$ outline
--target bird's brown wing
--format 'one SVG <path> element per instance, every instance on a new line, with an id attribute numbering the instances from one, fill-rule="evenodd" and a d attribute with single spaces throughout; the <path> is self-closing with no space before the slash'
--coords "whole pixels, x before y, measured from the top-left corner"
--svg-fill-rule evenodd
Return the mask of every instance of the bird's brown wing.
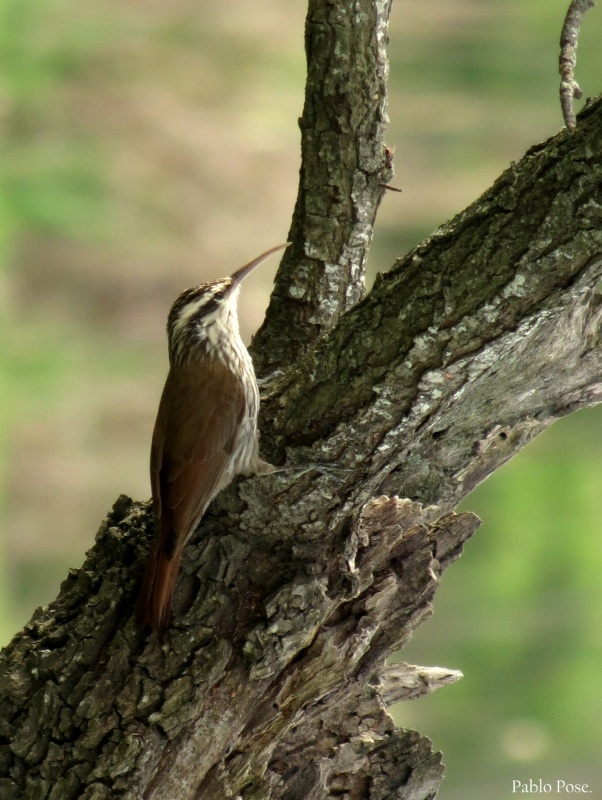
<path id="1" fill-rule="evenodd" d="M 154 429 L 151 453 L 151 481 L 155 522 L 155 536 L 147 561 L 140 597 L 140 614 L 142 621 L 154 628 L 164 627 L 168 619 L 171 598 L 184 546 L 216 493 L 224 486 L 226 469 L 246 409 L 243 388 L 239 380 L 219 362 L 209 360 L 192 368 L 172 367 L 165 385 Z"/>

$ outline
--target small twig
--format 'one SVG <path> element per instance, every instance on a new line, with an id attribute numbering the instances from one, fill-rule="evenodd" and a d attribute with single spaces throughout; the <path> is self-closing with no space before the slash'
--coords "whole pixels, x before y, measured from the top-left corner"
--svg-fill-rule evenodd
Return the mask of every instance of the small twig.
<path id="1" fill-rule="evenodd" d="M 389 184 L 384 184 L 383 183 L 379 184 L 380 187 L 390 191 L 391 191 L 400 193 L 404 191 L 400 188 L 395 187 Z"/>
<path id="2" fill-rule="evenodd" d="M 573 107 L 573 98 L 580 99 L 583 93 L 574 77 L 574 70 L 576 63 L 576 51 L 578 43 L 578 36 L 583 16 L 588 9 L 594 6 L 594 0 L 572 0 L 565 18 L 560 39 L 561 50 L 559 60 L 559 71 L 561 75 L 560 92 L 560 102 L 565 123 L 570 130 L 574 130 L 576 126 L 576 119 Z"/>

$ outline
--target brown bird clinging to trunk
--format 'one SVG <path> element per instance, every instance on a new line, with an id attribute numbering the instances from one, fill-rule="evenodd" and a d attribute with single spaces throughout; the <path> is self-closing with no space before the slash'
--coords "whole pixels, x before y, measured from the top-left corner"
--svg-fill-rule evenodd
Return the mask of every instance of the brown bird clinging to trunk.
<path id="1" fill-rule="evenodd" d="M 182 293 L 172 306 L 167 323 L 170 368 L 159 406 L 152 442 L 150 467 L 155 533 L 145 567 L 139 599 L 138 613 L 140 622 L 156 629 L 164 628 L 170 619 L 171 600 L 184 548 L 213 498 L 239 474 L 264 474 L 275 469 L 259 458 L 257 427 L 259 392 L 251 358 L 240 336 L 237 312 L 237 302 L 241 282 L 254 268 L 274 253 L 289 245 L 280 245 L 262 254 L 227 278 L 199 285 Z"/>

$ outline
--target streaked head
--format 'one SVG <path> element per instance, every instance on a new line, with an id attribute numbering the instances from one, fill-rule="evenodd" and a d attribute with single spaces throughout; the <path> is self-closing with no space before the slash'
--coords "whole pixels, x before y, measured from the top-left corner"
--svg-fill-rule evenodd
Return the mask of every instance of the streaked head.
<path id="1" fill-rule="evenodd" d="M 238 335 L 237 300 L 241 283 L 251 271 L 277 251 L 289 246 L 288 243 L 270 249 L 236 271 L 230 277 L 202 284 L 184 291 L 175 301 L 170 311 L 167 326 L 170 360 L 173 363 L 181 362 L 199 346 L 204 348 L 216 346 L 221 336 Z"/>

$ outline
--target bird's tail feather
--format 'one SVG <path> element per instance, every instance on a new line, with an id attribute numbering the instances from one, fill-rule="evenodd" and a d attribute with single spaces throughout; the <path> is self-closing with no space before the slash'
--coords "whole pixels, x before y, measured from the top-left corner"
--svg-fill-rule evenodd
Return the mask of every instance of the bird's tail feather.
<path id="1" fill-rule="evenodd" d="M 161 630 L 169 623 L 171 612 L 171 601 L 179 569 L 183 551 L 181 547 L 177 548 L 171 557 L 167 556 L 163 547 L 155 548 L 153 547 L 148 555 L 138 601 L 138 617 L 141 624 L 150 626 L 154 630 Z"/>

